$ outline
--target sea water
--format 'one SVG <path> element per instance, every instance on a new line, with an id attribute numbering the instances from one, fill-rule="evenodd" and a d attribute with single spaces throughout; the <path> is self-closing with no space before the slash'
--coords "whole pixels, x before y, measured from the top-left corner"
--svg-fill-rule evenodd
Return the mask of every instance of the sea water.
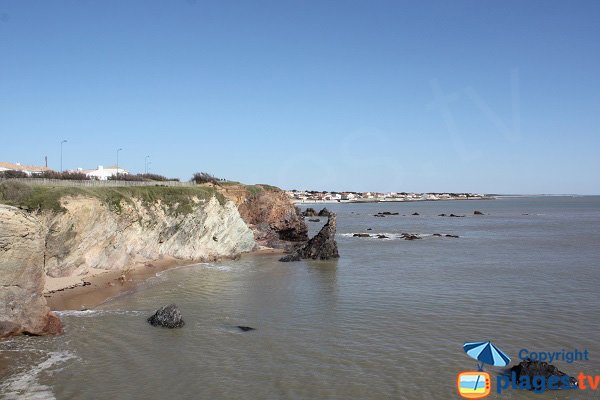
<path id="1" fill-rule="evenodd" d="M 340 260 L 280 263 L 277 255 L 244 256 L 240 260 L 190 266 L 167 271 L 145 282 L 137 291 L 108 301 L 92 311 L 69 311 L 58 313 L 65 324 L 65 335 L 57 337 L 18 337 L 0 342 L 0 398 L 15 399 L 457 399 L 456 377 L 459 372 L 476 369 L 476 362 L 462 351 L 463 342 L 491 340 L 517 363 L 521 349 L 538 352 L 589 350 L 589 361 L 554 362 L 564 373 L 600 375 L 600 287 L 600 197 L 517 197 L 492 200 L 351 204 L 327 204 L 327 208 L 337 213 Z M 559 391 L 542 394 L 510 390 L 495 394 L 494 380 L 503 368 L 484 366 L 492 377 L 492 399 L 597 399 L 600 391 Z M 157 307 L 175 302 L 183 313 L 185 328 L 172 330 L 151 327 L 145 320 Z M 385 239 L 352 237 L 354 233 L 385 234 Z M 419 234 L 423 239 L 403 241 L 401 233 Z M 326 218 L 310 224 L 311 234 L 316 233 Z M 382 211 L 399 212 L 398 216 L 373 217 Z M 237 325 L 251 326 L 257 330 L 242 333 Z M 462 215 L 466 217 L 439 217 L 441 213 Z M 486 215 L 472 215 L 475 209 Z"/>

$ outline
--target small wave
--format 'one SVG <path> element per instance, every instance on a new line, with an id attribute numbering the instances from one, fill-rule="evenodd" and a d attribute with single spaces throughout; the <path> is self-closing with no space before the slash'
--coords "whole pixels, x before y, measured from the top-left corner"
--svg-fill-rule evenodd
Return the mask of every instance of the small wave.
<path id="1" fill-rule="evenodd" d="M 17 374 L 6 379 L 0 386 L 0 393 L 2 398 L 7 400 L 18 399 L 20 400 L 25 399 L 56 399 L 51 387 L 40 383 L 39 378 L 41 374 L 53 368 L 70 360 L 77 359 L 75 355 L 67 350 L 60 352 L 52 352 L 48 353 L 48 357 L 43 361 L 26 371 Z"/>
<path id="2" fill-rule="evenodd" d="M 122 310 L 67 310 L 63 311 L 54 311 L 60 317 L 66 317 L 64 316 L 73 317 L 89 317 L 105 315 L 141 315 L 146 313 L 144 311 Z"/>
<path id="3" fill-rule="evenodd" d="M 206 269 L 219 271 L 224 272 L 229 272 L 233 270 L 232 267 L 224 265 L 206 264 L 208 265 L 200 265 Z"/>

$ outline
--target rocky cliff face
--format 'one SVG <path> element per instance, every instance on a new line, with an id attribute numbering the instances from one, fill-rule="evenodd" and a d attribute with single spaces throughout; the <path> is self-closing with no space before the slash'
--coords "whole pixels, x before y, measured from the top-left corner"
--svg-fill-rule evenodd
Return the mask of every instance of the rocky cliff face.
<path id="1" fill-rule="evenodd" d="M 308 230 L 303 218 L 285 193 L 281 191 L 264 191 L 247 197 L 238 207 L 240 214 L 246 223 L 252 228 L 256 242 L 260 245 L 277 248 L 284 248 L 288 249 L 297 244 L 308 241 Z"/>
<path id="2" fill-rule="evenodd" d="M 159 200 L 151 202 L 130 198 L 112 205 L 93 196 L 66 196 L 60 199 L 61 211 L 47 209 L 28 212 L 10 206 L 0 205 L 0 337 L 24 333 L 37 334 L 61 333 L 62 329 L 58 318 L 50 313 L 42 293 L 46 276 L 59 277 L 83 275 L 91 269 L 122 270 L 140 262 L 158 260 L 164 256 L 193 261 L 214 260 L 221 257 L 231 257 L 253 250 L 256 246 L 253 233 L 241 217 L 235 205 L 229 201 L 222 204 L 214 197 L 207 199 L 193 198 L 183 209 L 177 202 L 168 204 Z"/>
<path id="3" fill-rule="evenodd" d="M 214 260 L 220 257 L 228 257 L 252 250 L 255 246 L 252 231 L 246 226 L 234 204 L 229 202 L 222 206 L 214 197 L 209 200 L 197 200 L 190 212 L 178 213 L 176 208 L 158 202 L 147 204 L 135 199 L 121 203 L 118 211 L 113 210 L 96 198 L 84 197 L 64 198 L 62 205 L 67 211 L 63 213 L 46 214 L 43 218 L 46 231 L 46 271 L 49 276 L 59 277 L 83 274 L 91 268 L 110 270 L 119 270 L 138 262 L 157 260 L 164 256 L 187 260 Z"/>
<path id="4" fill-rule="evenodd" d="M 14 207 L 0 205 L 0 337 L 20 334 L 24 333 L 37 335 L 62 333 L 62 329 L 59 319 L 50 311 L 42 294 L 44 287 L 44 228 L 38 219 Z"/>

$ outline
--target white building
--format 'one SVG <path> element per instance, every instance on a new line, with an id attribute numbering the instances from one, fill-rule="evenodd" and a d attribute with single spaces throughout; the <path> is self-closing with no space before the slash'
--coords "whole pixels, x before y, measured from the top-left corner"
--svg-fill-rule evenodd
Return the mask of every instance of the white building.
<path id="1" fill-rule="evenodd" d="M 20 171 L 25 173 L 29 176 L 42 174 L 42 173 L 51 170 L 47 167 L 43 166 L 30 166 L 22 165 L 19 163 L 0 162 L 0 172 L 7 171 Z"/>
<path id="2" fill-rule="evenodd" d="M 88 177 L 92 179 L 103 180 L 107 180 L 111 177 L 118 175 L 128 175 L 129 172 L 121 168 L 114 167 L 110 167 L 104 168 L 101 164 L 97 169 L 93 170 L 87 170 L 79 169 L 78 172 L 84 173 Z"/>

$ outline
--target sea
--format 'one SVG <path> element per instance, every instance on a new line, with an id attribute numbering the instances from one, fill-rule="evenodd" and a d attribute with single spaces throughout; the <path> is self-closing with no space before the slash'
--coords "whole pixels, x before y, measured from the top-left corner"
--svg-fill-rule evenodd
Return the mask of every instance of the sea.
<path id="1" fill-rule="evenodd" d="M 534 197 L 499 197 L 494 200 L 432 201 L 395 203 L 327 204 L 327 208 L 337 214 L 337 241 L 341 258 L 327 261 L 278 262 L 279 255 L 246 255 L 238 260 L 190 265 L 158 273 L 130 292 L 109 300 L 92 310 L 59 312 L 66 334 L 56 337 L 17 337 L 0 341 L 0 399 L 458 399 L 457 377 L 460 372 L 478 370 L 477 361 L 463 351 L 464 342 L 490 341 L 512 359 L 509 366 L 518 364 L 525 354 L 564 354 L 551 364 L 569 375 L 600 376 L 600 196 L 542 196 Z M 483 364 L 483 370 L 490 374 L 490 399 L 599 399 L 600 389 L 535 391 L 507 388 L 498 393 L 498 381 L 508 368 Z M 179 305 L 185 322 L 184 328 L 172 330 L 150 326 L 145 320 L 160 306 L 172 303 Z M 309 222 L 312 235 L 327 221 L 321 217 L 319 222 Z M 567 360 L 575 352 L 587 351 L 587 359 Z M 405 240 L 402 233 L 417 234 L 421 239 Z M 374 237 L 354 237 L 354 233 L 370 233 Z M 373 216 L 385 211 L 399 215 Z M 245 333 L 239 325 L 256 328 Z"/>

